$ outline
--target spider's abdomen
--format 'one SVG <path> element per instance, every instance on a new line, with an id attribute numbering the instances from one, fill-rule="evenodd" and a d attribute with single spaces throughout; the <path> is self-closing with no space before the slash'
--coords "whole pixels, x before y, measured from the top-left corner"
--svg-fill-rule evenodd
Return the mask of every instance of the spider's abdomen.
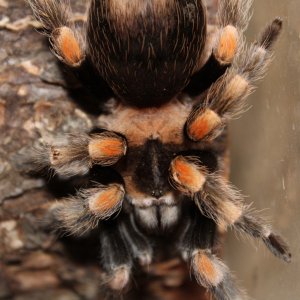
<path id="1" fill-rule="evenodd" d="M 171 99 L 187 85 L 200 57 L 205 42 L 206 32 L 205 12 L 201 0 L 93 0 L 90 10 L 88 26 L 88 55 L 102 77 L 106 80 L 117 96 L 131 104 L 138 106 L 152 106 L 159 105 Z"/>

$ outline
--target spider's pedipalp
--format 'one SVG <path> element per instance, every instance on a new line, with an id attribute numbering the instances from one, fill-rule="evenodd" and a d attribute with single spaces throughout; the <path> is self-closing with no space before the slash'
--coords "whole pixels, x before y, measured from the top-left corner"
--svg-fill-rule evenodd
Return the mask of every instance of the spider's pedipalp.
<path id="1" fill-rule="evenodd" d="M 146 237 L 137 227 L 132 216 L 129 216 L 121 213 L 118 219 L 112 219 L 101 224 L 100 231 L 100 241 L 101 245 L 100 249 L 101 263 L 102 270 L 104 271 L 103 278 L 104 283 L 112 292 L 119 292 L 127 288 L 130 282 L 131 271 L 136 259 L 140 265 L 145 266 L 149 265 L 152 259 L 152 248 Z"/>
<path id="2" fill-rule="evenodd" d="M 38 160 L 37 164 L 39 164 L 43 167 L 47 166 L 54 170 L 59 175 L 68 177 L 87 173 L 92 165 L 97 164 L 103 166 L 110 166 L 116 163 L 121 157 L 125 155 L 127 147 L 125 139 L 121 136 L 112 132 L 104 131 L 97 134 L 91 134 L 91 135 L 83 133 L 79 134 L 70 134 L 54 144 L 50 145 L 45 145 L 36 151 L 38 155 Z"/>
<path id="3" fill-rule="evenodd" d="M 95 228 L 98 224 L 100 220 L 108 219 L 108 218 L 121 209 L 125 192 L 123 186 L 119 184 L 110 184 L 105 186 L 98 184 L 95 187 L 87 189 L 83 189 L 78 192 L 76 196 L 70 197 L 56 204 L 53 208 L 51 213 L 58 222 L 57 227 L 68 233 L 75 235 L 81 235 Z"/>
<path id="4" fill-rule="evenodd" d="M 238 115 L 245 110 L 245 99 L 255 88 L 253 83 L 264 76 L 267 67 L 271 60 L 271 47 L 275 41 L 279 34 L 282 26 L 281 20 L 277 18 L 269 25 L 266 28 L 257 42 L 248 47 L 244 45 L 234 61 L 232 67 L 209 88 L 205 101 L 193 110 L 188 119 L 186 125 L 186 130 L 188 135 L 192 140 L 197 141 L 213 140 L 220 134 L 228 121 Z"/>
<path id="5" fill-rule="evenodd" d="M 141 232 L 138 228 L 133 217 L 134 216 L 130 216 L 126 222 L 121 222 L 120 227 L 120 231 L 128 243 L 129 247 L 131 250 L 134 259 L 136 259 L 141 266 L 149 266 L 152 261 L 153 253 L 152 247 L 151 246 L 149 242 L 146 238 Z"/>
<path id="6" fill-rule="evenodd" d="M 85 58 L 83 40 L 80 35 L 75 29 L 71 19 L 71 9 L 69 5 L 66 1 L 46 0 L 27 0 L 32 9 L 37 20 L 41 22 L 44 31 L 49 37 L 52 48 L 56 56 L 63 62 L 72 67 L 79 67 Z"/>
<path id="7" fill-rule="evenodd" d="M 123 235 L 120 229 L 119 223 L 113 220 L 113 221 L 106 224 L 102 224 L 100 234 L 100 248 L 101 266 L 104 273 L 102 277 L 103 282 L 107 287 L 113 291 L 118 292 L 124 290 L 128 286 L 130 279 L 131 271 L 133 263 L 131 254 L 129 249 L 128 244 Z"/>

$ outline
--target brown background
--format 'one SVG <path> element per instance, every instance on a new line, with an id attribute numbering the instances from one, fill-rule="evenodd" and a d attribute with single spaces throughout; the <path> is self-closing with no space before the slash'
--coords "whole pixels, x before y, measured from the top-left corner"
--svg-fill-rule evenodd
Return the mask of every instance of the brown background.
<path id="1" fill-rule="evenodd" d="M 290 244 L 293 256 L 292 264 L 288 265 L 276 259 L 265 250 L 264 246 L 231 236 L 226 247 L 226 260 L 252 298 L 259 300 L 295 300 L 300 299 L 300 230 L 300 203 L 299 199 L 300 185 L 300 16 L 300 0 L 281 1 L 277 0 L 256 0 L 253 7 L 254 13 L 247 35 L 249 40 L 253 39 L 267 21 L 277 16 L 281 16 L 284 21 L 284 30 L 280 39 L 275 48 L 275 57 L 267 76 L 259 85 L 258 89 L 249 99 L 253 108 L 238 120 L 232 122 L 231 140 L 232 180 L 248 197 L 247 201 L 263 212 L 272 222 L 275 228 L 284 235 Z"/>

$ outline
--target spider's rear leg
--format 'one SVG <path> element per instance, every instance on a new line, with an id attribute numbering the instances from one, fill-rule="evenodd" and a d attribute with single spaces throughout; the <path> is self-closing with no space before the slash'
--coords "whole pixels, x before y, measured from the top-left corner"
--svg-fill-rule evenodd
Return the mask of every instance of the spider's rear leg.
<path id="1" fill-rule="evenodd" d="M 180 237 L 179 248 L 183 254 L 183 258 L 191 263 L 191 268 L 198 283 L 206 288 L 214 295 L 216 300 L 226 300 L 243 299 L 243 294 L 236 285 L 233 278 L 230 273 L 228 267 L 212 253 L 216 245 L 216 225 L 214 221 L 204 216 L 199 211 L 195 211 L 192 207 L 188 213 L 189 219 L 182 227 Z"/>
<path id="2" fill-rule="evenodd" d="M 236 230 L 242 233 L 245 233 L 253 237 L 262 239 L 265 244 L 273 254 L 289 263 L 291 256 L 288 247 L 280 236 L 272 232 L 272 228 L 262 219 L 255 216 L 243 202 L 243 196 L 219 175 L 215 173 L 209 173 L 197 158 L 191 157 L 178 156 L 171 162 L 170 171 L 170 177 L 174 187 L 183 193 L 193 198 L 200 211 L 207 216 L 212 219 L 221 227 L 225 229 L 231 226 Z"/>
<path id="3" fill-rule="evenodd" d="M 282 25 L 282 21 L 277 18 L 272 23 L 267 26 L 256 43 L 247 48 L 245 47 L 240 51 L 238 56 L 234 61 L 233 66 L 217 81 L 209 89 L 205 100 L 193 110 L 188 119 L 186 125 L 187 134 L 192 141 L 200 141 L 211 140 L 215 138 L 220 134 L 226 123 L 244 110 L 245 99 L 254 89 L 253 83 L 262 77 L 271 59 L 271 49 L 273 44 L 276 40 L 281 30 Z"/>
<path id="4" fill-rule="evenodd" d="M 48 0 L 27 0 L 30 5 L 37 20 L 39 20 L 42 24 L 44 33 L 48 35 L 53 50 L 56 56 L 64 63 L 72 67 L 79 67 L 85 59 L 84 47 L 83 39 L 75 28 L 74 24 L 71 20 L 71 10 L 66 1 Z"/>
<path id="5" fill-rule="evenodd" d="M 36 150 L 37 150 L 37 159 L 36 164 L 39 168 L 48 167 L 53 170 L 58 174 L 64 176 L 72 176 L 87 173 L 92 166 L 93 165 L 110 166 L 116 163 L 126 153 L 127 145 L 125 138 L 115 133 L 107 131 L 102 131 L 104 132 L 93 134 L 69 134 L 58 140 L 52 144 L 47 144 Z"/>
<path id="6" fill-rule="evenodd" d="M 213 51 L 213 55 L 220 65 L 230 65 L 241 47 L 240 42 L 242 34 L 248 25 L 249 19 L 249 12 L 252 2 L 251 0 L 222 0 L 219 5 L 218 14 L 218 22 L 220 27 Z"/>
<path id="7" fill-rule="evenodd" d="M 199 66 L 197 66 L 195 74 L 192 76 L 191 81 L 186 90 L 191 95 L 198 95 L 212 85 L 216 80 L 222 76 L 231 65 L 240 48 L 240 42 L 242 34 L 248 23 L 248 14 L 250 7 L 252 1 L 246 0 L 225 0 L 220 1 L 218 13 L 218 21 L 219 27 L 213 45 L 210 56 L 205 64 L 199 69 Z M 200 62 L 204 59 L 201 57 Z"/>

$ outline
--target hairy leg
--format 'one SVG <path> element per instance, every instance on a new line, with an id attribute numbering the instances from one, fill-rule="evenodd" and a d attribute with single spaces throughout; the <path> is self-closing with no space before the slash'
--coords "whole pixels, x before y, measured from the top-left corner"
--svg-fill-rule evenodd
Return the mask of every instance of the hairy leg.
<path id="1" fill-rule="evenodd" d="M 266 27 L 257 41 L 249 47 L 242 45 L 235 58 L 232 65 L 221 78 L 214 83 L 209 89 L 206 97 L 203 102 L 194 109 L 187 120 L 186 127 L 187 134 L 192 141 L 200 141 L 213 140 L 222 132 L 228 121 L 240 114 L 245 108 L 245 99 L 254 89 L 254 82 L 264 76 L 267 67 L 271 60 L 272 54 L 271 49 L 281 30 L 282 24 L 281 19 L 275 19 L 271 24 Z"/>
<path id="2" fill-rule="evenodd" d="M 191 263 L 191 269 L 198 283 L 208 289 L 214 296 L 216 300 L 231 300 L 244 299 L 243 293 L 238 289 L 228 268 L 213 252 L 216 247 L 216 225 L 214 221 L 201 214 L 200 211 L 195 211 L 193 207 L 190 207 L 188 212 L 189 218 L 187 222 L 182 225 L 180 237 L 178 245 L 184 259 Z"/>
<path id="3" fill-rule="evenodd" d="M 177 156 L 172 162 L 170 168 L 170 178 L 174 187 L 183 193 L 190 196 L 195 202 L 202 213 L 216 222 L 222 228 L 232 227 L 239 232 L 247 234 L 255 238 L 260 238 L 274 255 L 288 262 L 292 259 L 288 247 L 281 237 L 273 232 L 272 227 L 250 210 L 248 206 L 243 203 L 243 196 L 221 176 L 215 172 L 210 174 L 197 157 Z"/>

